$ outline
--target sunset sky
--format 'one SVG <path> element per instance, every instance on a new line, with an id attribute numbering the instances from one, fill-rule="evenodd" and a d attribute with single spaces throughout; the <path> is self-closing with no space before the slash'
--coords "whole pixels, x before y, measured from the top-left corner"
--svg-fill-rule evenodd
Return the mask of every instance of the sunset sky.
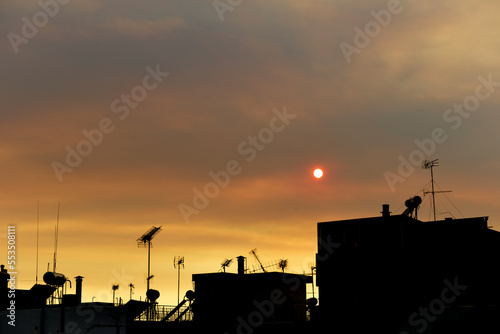
<path id="1" fill-rule="evenodd" d="M 7 226 L 16 225 L 18 287 L 29 289 L 36 281 L 37 205 L 39 201 L 39 284 L 53 257 L 58 201 L 60 210 L 57 270 L 72 279 L 84 275 L 83 300 L 111 301 L 111 284 L 121 284 L 116 296 L 129 300 L 129 282 L 136 286 L 134 298 L 146 298 L 147 250 L 137 246 L 136 239 L 153 226 L 163 226 L 153 242 L 151 287 L 161 291 L 160 304 L 177 304 L 177 273 L 173 266 L 173 256 L 184 256 L 186 264 L 181 273 L 181 294 L 192 287 L 191 274 L 218 271 L 224 259 L 245 255 L 250 268 L 257 263 L 248 252 L 256 247 L 264 264 L 288 258 L 291 273 L 309 272 L 317 249 L 316 222 L 379 215 L 383 204 L 390 204 L 392 213 L 402 213 L 405 200 L 421 192 L 430 180 L 430 172 L 420 167 L 422 160 L 440 159 L 433 173 L 440 189 L 454 191 L 438 198 L 438 217 L 489 216 L 489 225 L 500 230 L 500 130 L 500 31 L 498 25 L 499 1 L 446 0 L 436 1 L 259 0 L 82 1 L 4 1 L 0 6 L 0 26 L 2 31 L 0 77 L 0 263 L 7 264 Z M 419 218 L 430 220 L 429 196 L 425 197 Z M 322 179 L 312 177 L 317 166 L 325 170 Z M 236 272 L 235 263 L 227 271 Z"/>

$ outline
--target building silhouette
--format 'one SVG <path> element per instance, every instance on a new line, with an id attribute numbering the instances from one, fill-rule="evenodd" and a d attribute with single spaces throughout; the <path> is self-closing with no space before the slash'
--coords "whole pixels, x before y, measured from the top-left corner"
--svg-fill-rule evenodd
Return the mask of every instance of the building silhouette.
<path id="1" fill-rule="evenodd" d="M 481 217 L 423 222 L 411 217 L 411 210 L 406 210 L 404 215 L 390 215 L 388 204 L 384 205 L 382 215 L 376 217 L 318 223 L 317 284 L 320 294 L 319 321 L 333 332 L 344 333 L 364 333 L 373 332 L 396 333 L 482 333 L 499 332 L 500 275 L 496 265 L 500 250 L 500 233 L 487 227 L 488 217 Z"/>

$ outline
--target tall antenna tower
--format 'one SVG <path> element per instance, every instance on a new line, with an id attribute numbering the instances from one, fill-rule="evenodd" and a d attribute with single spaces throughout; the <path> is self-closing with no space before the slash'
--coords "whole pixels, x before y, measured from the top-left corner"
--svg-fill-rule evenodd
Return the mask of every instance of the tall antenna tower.
<path id="1" fill-rule="evenodd" d="M 150 256 L 151 242 L 154 237 L 161 231 L 161 227 L 156 227 L 154 226 L 151 228 L 140 237 L 136 240 L 139 248 L 141 246 L 146 247 L 147 245 L 148 251 L 148 262 L 147 291 L 149 291 L 150 284 L 150 280 L 153 276 L 150 273 Z"/>

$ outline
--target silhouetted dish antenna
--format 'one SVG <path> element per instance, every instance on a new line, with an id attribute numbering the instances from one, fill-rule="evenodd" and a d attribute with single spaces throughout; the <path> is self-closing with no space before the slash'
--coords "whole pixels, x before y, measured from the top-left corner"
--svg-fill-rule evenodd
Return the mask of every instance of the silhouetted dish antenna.
<path id="1" fill-rule="evenodd" d="M 161 293 L 157 290 L 153 289 L 149 289 L 146 293 L 147 298 L 151 303 L 155 303 L 158 298 L 159 298 L 160 294 Z"/>
<path id="2" fill-rule="evenodd" d="M 224 273 L 225 273 L 225 268 L 230 266 L 231 262 L 232 264 L 233 259 L 226 259 L 221 263 L 221 267 Z"/>

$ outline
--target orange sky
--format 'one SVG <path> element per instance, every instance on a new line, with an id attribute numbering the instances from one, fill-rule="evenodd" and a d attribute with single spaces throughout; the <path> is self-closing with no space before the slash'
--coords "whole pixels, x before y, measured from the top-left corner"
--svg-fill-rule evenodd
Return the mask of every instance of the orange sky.
<path id="1" fill-rule="evenodd" d="M 495 28 L 500 4 L 494 1 L 399 2 L 377 1 L 246 1 L 218 15 L 213 1 L 98 1 L 72 2 L 45 10 L 34 2 L 20 1 L 0 5 L 2 31 L 0 80 L 0 225 L 0 263 L 7 263 L 7 226 L 16 225 L 18 288 L 29 288 L 35 282 L 37 202 L 40 206 L 39 279 L 52 261 L 57 205 L 61 201 L 57 270 L 71 278 L 84 275 L 84 300 L 111 301 L 111 284 L 121 284 L 117 295 L 128 301 L 128 283 L 136 285 L 135 299 L 146 294 L 147 250 L 137 247 L 135 240 L 152 226 L 163 226 L 163 230 L 154 240 L 152 256 L 153 287 L 161 291 L 160 304 L 175 304 L 177 297 L 177 274 L 172 264 L 174 256 L 183 255 L 186 261 L 181 280 L 182 292 L 191 288 L 191 274 L 218 271 L 223 259 L 246 255 L 251 268 L 256 263 L 247 253 L 256 247 L 262 260 L 268 263 L 287 257 L 292 272 L 309 272 L 316 250 L 316 222 L 379 215 L 382 203 L 390 203 L 392 212 L 401 214 L 404 201 L 422 190 L 429 180 L 429 171 L 420 169 L 418 159 L 441 160 L 435 171 L 436 181 L 464 216 L 490 216 L 489 225 L 500 230 L 498 202 L 500 75 L 498 57 L 500 32 Z M 443 196 L 438 202 L 439 217 L 462 216 Z M 317 181 L 311 174 L 315 167 L 323 167 L 326 176 Z M 430 219 L 427 197 L 419 216 L 424 220 Z M 197 190 L 211 198 L 193 203 Z M 401 160 L 416 162 L 406 174 Z M 36 32 L 28 30 L 27 22 L 38 25 Z M 349 45 L 354 52 L 347 54 L 341 45 Z M 79 152 L 79 157 L 67 156 L 69 151 Z M 387 175 L 399 177 L 392 185 Z M 218 185 L 211 173 L 219 174 Z"/>

